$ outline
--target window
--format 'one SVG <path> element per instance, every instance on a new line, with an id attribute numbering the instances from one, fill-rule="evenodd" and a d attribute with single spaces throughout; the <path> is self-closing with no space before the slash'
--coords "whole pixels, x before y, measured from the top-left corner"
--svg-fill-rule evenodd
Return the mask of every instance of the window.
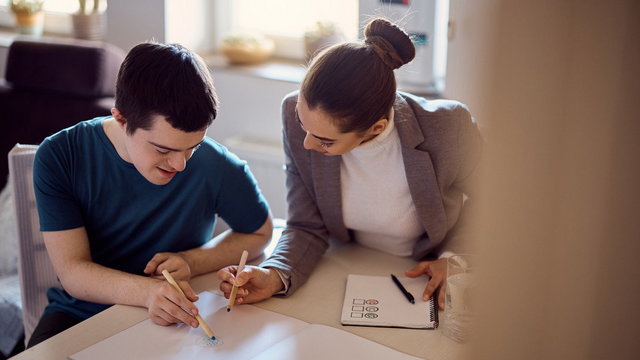
<path id="1" fill-rule="evenodd" d="M 226 18 L 217 29 L 219 43 L 226 34 L 235 33 L 258 33 L 272 38 L 276 43 L 276 56 L 300 59 L 304 58 L 303 36 L 305 32 L 318 21 L 330 21 L 343 32 L 347 39 L 357 39 L 359 27 L 358 1 L 350 0 L 259 0 L 223 0 L 217 2 L 217 7 L 213 10 L 219 14 L 227 14 Z M 216 20 L 221 19 L 218 15 Z"/>

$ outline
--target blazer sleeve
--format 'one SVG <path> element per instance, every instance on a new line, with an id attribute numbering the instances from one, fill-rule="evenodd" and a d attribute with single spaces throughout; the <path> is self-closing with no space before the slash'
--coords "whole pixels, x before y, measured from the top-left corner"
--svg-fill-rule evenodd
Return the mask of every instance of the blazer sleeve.
<path id="1" fill-rule="evenodd" d="M 303 144 L 305 134 L 298 123 L 295 108 L 297 100 L 297 91 L 286 96 L 282 104 L 283 132 L 283 142 L 284 146 L 288 210 L 287 225 L 272 255 L 262 263 L 260 267 L 276 268 L 290 281 L 289 286 L 284 295 L 288 296 L 297 290 L 308 278 L 329 245 L 328 239 L 329 234 L 316 203 L 312 173 L 310 151 L 304 149 Z"/>
<path id="2" fill-rule="evenodd" d="M 477 188 L 479 183 L 482 165 L 482 157 L 484 142 L 475 119 L 471 115 L 465 105 L 461 105 L 454 110 L 453 116 L 457 123 L 457 133 L 455 147 L 459 152 L 459 159 L 454 181 L 452 187 L 459 189 L 464 195 L 462 208 L 457 221 L 453 227 L 449 230 L 445 239 L 436 253 L 450 252 L 457 253 L 467 253 L 476 251 L 473 239 L 473 227 L 472 222 L 477 210 L 478 194 Z"/>

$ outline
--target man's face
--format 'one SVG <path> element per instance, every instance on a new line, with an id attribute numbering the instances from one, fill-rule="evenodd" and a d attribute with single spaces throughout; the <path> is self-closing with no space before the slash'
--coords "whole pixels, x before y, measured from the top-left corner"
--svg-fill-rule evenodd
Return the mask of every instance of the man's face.
<path id="1" fill-rule="evenodd" d="M 193 153 L 205 138 L 206 129 L 195 132 L 186 132 L 173 128 L 162 115 L 154 115 L 150 130 L 138 129 L 132 134 L 125 134 L 124 142 L 127 158 L 123 160 L 132 163 L 141 175 L 150 182 L 156 185 L 164 185 L 170 182 L 177 173 L 184 170 L 188 161 Z"/>

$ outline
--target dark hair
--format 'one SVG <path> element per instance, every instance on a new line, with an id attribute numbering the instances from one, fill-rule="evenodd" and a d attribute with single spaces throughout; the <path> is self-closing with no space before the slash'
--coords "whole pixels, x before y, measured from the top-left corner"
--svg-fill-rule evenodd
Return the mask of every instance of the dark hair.
<path id="1" fill-rule="evenodd" d="M 415 48 L 409 36 L 398 26 L 382 18 L 376 18 L 368 23 L 364 31 L 365 41 L 339 44 L 324 50 L 313 59 L 302 83 L 300 92 L 309 108 L 313 110 L 317 108 L 327 113 L 334 118 L 339 129 L 343 132 L 361 132 L 367 130 L 378 120 L 388 115 L 395 100 L 396 82 L 393 70 L 411 61 L 415 55 Z"/>
<path id="2" fill-rule="evenodd" d="M 127 134 L 133 134 L 138 128 L 151 129 L 153 115 L 163 115 L 173 128 L 188 132 L 200 131 L 207 128 L 216 117 L 218 103 L 210 72 L 202 59 L 186 48 L 178 44 L 141 43 L 130 50 L 120 68 L 116 85 L 115 107 L 120 111 L 127 121 Z"/>

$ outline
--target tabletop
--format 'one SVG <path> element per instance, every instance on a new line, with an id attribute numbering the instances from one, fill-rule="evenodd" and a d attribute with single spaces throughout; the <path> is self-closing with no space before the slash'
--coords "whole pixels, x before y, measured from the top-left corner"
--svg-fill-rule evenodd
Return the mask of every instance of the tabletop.
<path id="1" fill-rule="evenodd" d="M 443 335 L 441 328 L 433 330 L 427 330 L 350 326 L 341 326 L 340 319 L 347 274 L 360 274 L 387 276 L 391 273 L 400 273 L 415 266 L 415 261 L 409 258 L 395 256 L 353 244 L 332 244 L 305 285 L 289 297 L 274 297 L 254 305 L 261 308 L 296 318 L 309 323 L 321 324 L 341 329 L 405 353 L 425 359 L 457 359 L 465 353 L 466 347 L 451 340 Z M 69 329 L 11 358 L 16 360 L 29 359 L 65 359 L 71 355 L 147 319 L 147 312 L 144 308 L 122 305 L 115 305 Z M 207 291 L 218 291 L 219 281 L 213 272 L 192 279 L 192 286 L 196 292 Z"/>

